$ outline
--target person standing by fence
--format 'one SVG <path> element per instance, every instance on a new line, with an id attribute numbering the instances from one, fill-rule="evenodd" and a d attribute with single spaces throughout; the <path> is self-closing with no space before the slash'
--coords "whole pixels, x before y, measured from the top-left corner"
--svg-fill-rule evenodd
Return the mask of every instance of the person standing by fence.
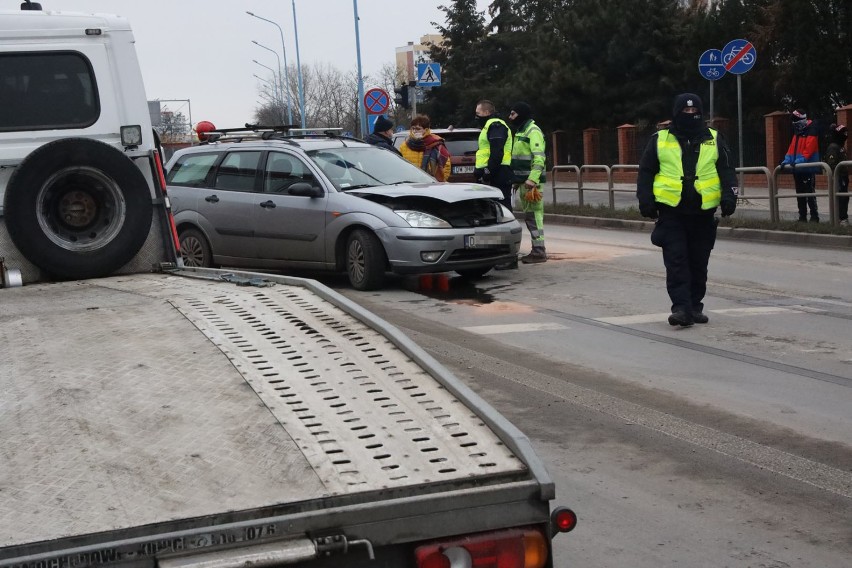
<path id="1" fill-rule="evenodd" d="M 815 174 L 821 169 L 802 165 L 807 163 L 820 161 L 817 129 L 804 110 L 800 108 L 792 112 L 793 136 L 787 151 L 780 165 L 792 167 L 796 194 L 806 194 L 815 192 Z M 799 222 L 806 222 L 808 210 L 810 208 L 810 222 L 819 222 L 818 206 L 815 195 L 807 197 L 797 197 Z"/>
<path id="2" fill-rule="evenodd" d="M 547 261 L 543 224 L 544 208 L 541 189 L 541 185 L 545 180 L 545 139 L 541 130 L 532 118 L 531 106 L 524 102 L 516 102 L 511 108 L 508 118 L 515 131 L 512 153 L 513 184 L 519 198 L 524 215 L 524 219 L 531 236 L 531 252 L 520 260 L 525 264 L 542 263 Z"/>
<path id="3" fill-rule="evenodd" d="M 703 313 L 709 258 L 715 243 L 717 227 L 716 208 L 721 204 L 722 216 L 730 216 L 735 212 L 738 188 L 733 161 L 723 137 L 704 123 L 702 101 L 696 94 L 685 93 L 675 97 L 671 129 L 662 129 L 652 136 L 640 161 L 637 182 L 637 195 L 641 216 L 657 220 L 651 236 L 652 244 L 661 247 L 666 271 L 666 288 L 672 303 L 668 323 L 673 326 L 687 327 L 697 323 L 708 323 L 709 318 Z"/>
<path id="4" fill-rule="evenodd" d="M 848 159 L 845 150 L 845 145 L 848 134 L 846 125 L 838 124 L 831 124 L 829 131 L 829 144 L 826 150 L 825 162 L 830 166 L 833 173 L 835 171 L 837 164 Z M 849 197 L 838 197 L 838 216 L 840 225 L 849 226 L 848 214 Z M 849 189 L 849 167 L 844 168 L 839 171 L 835 186 L 837 189 L 838 193 L 848 193 Z"/>

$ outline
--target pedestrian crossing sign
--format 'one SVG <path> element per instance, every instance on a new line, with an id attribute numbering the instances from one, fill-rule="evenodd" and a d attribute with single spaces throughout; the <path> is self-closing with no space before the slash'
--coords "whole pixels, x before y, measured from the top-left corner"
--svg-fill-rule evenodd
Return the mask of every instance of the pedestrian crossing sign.
<path id="1" fill-rule="evenodd" d="M 438 63 L 431 62 L 427 63 L 417 63 L 417 86 L 422 87 L 433 87 L 441 85 L 441 69 Z"/>

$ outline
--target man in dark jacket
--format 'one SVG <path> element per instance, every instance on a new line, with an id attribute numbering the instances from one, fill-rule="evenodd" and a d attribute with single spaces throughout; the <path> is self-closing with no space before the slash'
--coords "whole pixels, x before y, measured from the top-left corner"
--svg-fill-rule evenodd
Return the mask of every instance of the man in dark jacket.
<path id="1" fill-rule="evenodd" d="M 377 119 L 374 126 L 373 133 L 366 138 L 364 142 L 390 150 L 401 156 L 401 152 L 394 146 L 392 138 L 394 125 L 390 120 L 384 117 L 384 115 L 380 115 Z"/>
<path id="2" fill-rule="evenodd" d="M 640 161 L 637 189 L 640 213 L 645 217 L 657 220 L 651 238 L 652 243 L 662 248 L 666 274 L 666 287 L 672 303 L 669 325 L 685 327 L 698 323 L 707 323 L 710 319 L 703 313 L 709 257 L 715 243 L 717 223 L 715 213 L 717 206 L 721 205 L 722 216 L 730 216 L 735 212 L 738 189 L 734 167 L 728 147 L 719 133 L 705 126 L 702 101 L 696 94 L 686 93 L 675 97 L 670 128 L 660 130 L 652 136 Z"/>

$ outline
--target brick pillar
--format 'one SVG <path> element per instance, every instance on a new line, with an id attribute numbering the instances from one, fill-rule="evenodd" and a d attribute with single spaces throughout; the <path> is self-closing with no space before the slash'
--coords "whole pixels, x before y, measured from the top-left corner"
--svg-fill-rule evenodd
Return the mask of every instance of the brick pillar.
<path id="1" fill-rule="evenodd" d="M 636 141 L 637 135 L 636 130 L 636 126 L 631 124 L 624 124 L 617 127 L 618 149 L 619 163 L 624 164 L 638 164 L 638 151 L 636 147 Z"/>
<path id="2" fill-rule="evenodd" d="M 583 146 L 584 164 L 600 164 L 600 130 L 596 128 L 588 128 L 583 131 Z"/>
<path id="3" fill-rule="evenodd" d="M 836 109 L 836 120 L 837 124 L 842 124 L 847 126 L 847 129 L 852 129 L 852 104 Z M 852 156 L 852 139 L 847 138 L 846 149 L 847 156 Z"/>
<path id="4" fill-rule="evenodd" d="M 789 145 L 792 133 L 791 121 L 789 113 L 778 111 L 764 115 L 765 121 L 766 144 L 765 148 L 766 154 L 766 166 L 771 170 L 780 163 L 784 156 Z"/>

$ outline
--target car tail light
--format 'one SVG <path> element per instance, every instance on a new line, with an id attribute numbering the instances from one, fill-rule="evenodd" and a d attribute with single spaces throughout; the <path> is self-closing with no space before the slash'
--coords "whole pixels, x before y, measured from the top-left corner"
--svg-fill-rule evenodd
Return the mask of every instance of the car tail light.
<path id="1" fill-rule="evenodd" d="M 543 568 L 548 561 L 548 545 L 545 537 L 540 531 L 533 529 L 513 529 L 468 536 L 424 545 L 417 548 L 415 554 L 418 568 Z"/>

